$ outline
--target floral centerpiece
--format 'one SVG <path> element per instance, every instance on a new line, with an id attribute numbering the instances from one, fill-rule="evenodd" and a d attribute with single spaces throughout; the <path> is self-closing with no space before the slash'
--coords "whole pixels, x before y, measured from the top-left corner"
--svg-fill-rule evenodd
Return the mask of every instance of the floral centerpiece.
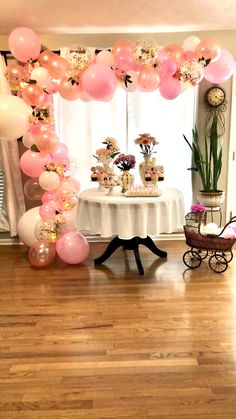
<path id="1" fill-rule="evenodd" d="M 114 163 L 119 169 L 123 171 L 123 172 L 119 179 L 122 186 L 122 193 L 126 192 L 133 184 L 134 182 L 134 177 L 129 171 L 135 167 L 136 162 L 135 157 L 134 155 L 129 155 L 121 154 L 115 159 Z"/>
<path id="2" fill-rule="evenodd" d="M 134 155 L 130 155 L 120 154 L 120 156 L 115 159 L 114 163 L 119 169 L 123 171 L 127 171 L 134 168 L 135 166 L 136 161 Z"/>
<path id="3" fill-rule="evenodd" d="M 144 157 L 147 156 L 151 156 L 154 152 L 155 154 L 154 148 L 157 143 L 158 145 L 158 143 L 155 137 L 154 137 L 149 134 L 145 133 L 143 134 L 139 134 L 139 137 L 133 141 L 140 146 L 141 150 L 141 155 L 142 153 Z"/>
<path id="4" fill-rule="evenodd" d="M 135 144 L 139 145 L 141 149 L 141 153 L 144 157 L 144 161 L 140 163 L 139 168 L 140 177 L 144 186 L 149 186 L 151 181 L 156 186 L 158 178 L 158 168 L 157 164 L 156 159 L 152 157 L 152 154 L 155 153 L 154 148 L 158 143 L 156 138 L 147 133 L 143 134 L 139 134 L 138 138 L 134 140 Z"/>
<path id="5" fill-rule="evenodd" d="M 105 165 L 108 165 L 116 156 L 120 154 L 119 147 L 116 139 L 111 137 L 107 137 L 102 143 L 103 144 L 107 147 L 103 147 L 96 150 L 96 155 L 93 156 L 97 159 L 97 161 Z"/>

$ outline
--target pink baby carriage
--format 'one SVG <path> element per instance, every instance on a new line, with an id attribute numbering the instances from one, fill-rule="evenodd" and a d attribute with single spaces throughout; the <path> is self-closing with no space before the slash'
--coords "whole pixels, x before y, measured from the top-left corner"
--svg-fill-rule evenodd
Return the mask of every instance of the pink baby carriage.
<path id="1" fill-rule="evenodd" d="M 215 273 L 221 273 L 226 271 L 229 263 L 233 258 L 232 248 L 236 240 L 236 238 L 225 238 L 221 237 L 223 232 L 232 222 L 236 222 L 236 217 L 232 217 L 228 223 L 224 227 L 219 235 L 211 235 L 209 234 L 205 235 L 201 234 L 200 230 L 201 224 L 206 224 L 206 212 L 191 212 L 187 214 L 185 218 L 186 222 L 184 229 L 186 240 L 186 244 L 192 248 L 183 254 L 183 263 L 189 268 L 193 269 L 198 268 L 201 264 L 202 260 L 209 256 L 208 265 Z"/>

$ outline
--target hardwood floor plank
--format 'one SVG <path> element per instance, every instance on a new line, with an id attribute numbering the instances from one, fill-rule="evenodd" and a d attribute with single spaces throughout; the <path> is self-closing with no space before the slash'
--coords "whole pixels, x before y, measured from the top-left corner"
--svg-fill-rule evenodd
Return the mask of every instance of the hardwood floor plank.
<path id="1" fill-rule="evenodd" d="M 231 262 L 226 272 L 219 275 L 210 270 L 205 260 L 197 270 L 187 270 L 181 259 L 187 248 L 184 242 L 162 241 L 159 246 L 168 253 L 168 260 L 158 259 L 144 247 L 140 246 L 140 253 L 145 272 L 144 276 L 138 276 L 133 253 L 120 249 L 103 265 L 93 267 L 93 258 L 102 253 L 107 243 L 92 243 L 90 258 L 83 265 L 69 266 L 57 259 L 47 269 L 39 270 L 30 268 L 27 257 L 27 249 L 23 246 L 0 246 L 0 419 L 78 419 L 126 418 L 145 419 L 151 418 L 168 419 L 236 419 L 236 413 L 236 285 L 235 281 L 236 261 Z"/>

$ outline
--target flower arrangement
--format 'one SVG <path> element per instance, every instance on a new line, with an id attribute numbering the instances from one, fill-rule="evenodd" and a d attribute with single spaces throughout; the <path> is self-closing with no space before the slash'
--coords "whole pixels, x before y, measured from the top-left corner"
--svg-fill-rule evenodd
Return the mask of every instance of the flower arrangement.
<path id="1" fill-rule="evenodd" d="M 141 149 L 141 154 L 142 152 L 143 156 L 147 156 L 152 154 L 155 153 L 154 148 L 157 143 L 158 145 L 156 138 L 147 133 L 143 133 L 145 134 L 139 134 L 139 137 L 133 141 L 137 144 L 139 145 Z"/>
<path id="2" fill-rule="evenodd" d="M 114 163 L 120 170 L 125 171 L 129 170 L 134 168 L 136 163 L 135 157 L 134 155 L 130 155 L 120 154 L 120 156 L 115 159 Z"/>
<path id="3" fill-rule="evenodd" d="M 116 139 L 111 137 L 108 137 L 101 143 L 107 146 L 105 147 L 103 147 L 96 150 L 96 155 L 94 155 L 94 156 L 98 161 L 103 163 L 104 164 L 109 163 L 109 161 L 113 160 L 116 156 L 120 154 L 119 147 Z"/>
<path id="4" fill-rule="evenodd" d="M 204 212 L 206 208 L 204 205 L 200 204 L 194 204 L 196 205 L 192 205 L 191 208 L 191 212 Z"/>

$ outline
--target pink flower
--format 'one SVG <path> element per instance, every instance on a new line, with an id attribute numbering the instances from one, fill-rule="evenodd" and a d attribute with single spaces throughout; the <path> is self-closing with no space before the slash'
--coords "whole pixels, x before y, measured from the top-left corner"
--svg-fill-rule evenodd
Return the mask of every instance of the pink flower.
<path id="1" fill-rule="evenodd" d="M 206 208 L 205 207 L 204 205 L 200 204 L 194 204 L 196 205 L 192 205 L 191 208 L 191 212 L 204 212 Z"/>

